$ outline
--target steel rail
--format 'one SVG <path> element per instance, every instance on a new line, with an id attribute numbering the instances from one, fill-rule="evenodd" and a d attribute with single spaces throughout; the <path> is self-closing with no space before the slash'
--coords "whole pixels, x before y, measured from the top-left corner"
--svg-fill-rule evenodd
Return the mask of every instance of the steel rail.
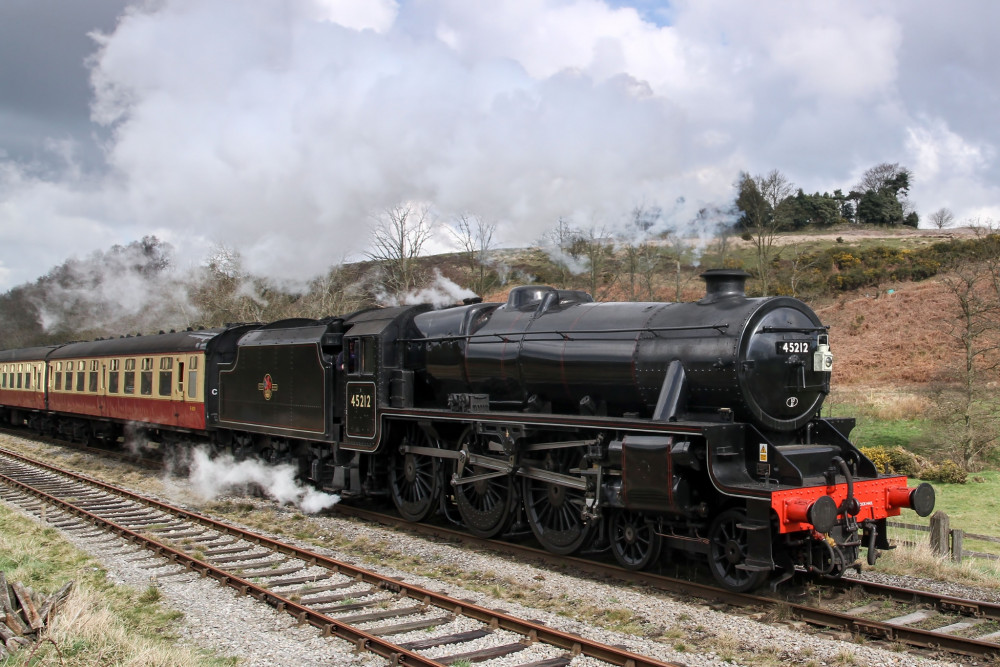
<path id="1" fill-rule="evenodd" d="M 734 593 L 718 587 L 652 573 L 632 571 L 578 557 L 555 556 L 546 551 L 512 543 L 478 538 L 461 531 L 428 524 L 415 524 L 386 514 L 342 504 L 333 507 L 337 513 L 440 537 L 488 546 L 498 551 L 531 557 L 560 566 L 570 565 L 574 571 L 628 582 L 682 595 L 723 602 L 737 607 L 782 605 L 797 618 L 811 624 L 879 638 L 898 641 L 921 648 L 942 649 L 965 655 L 990 657 L 1000 655 L 1000 644 L 855 617 L 848 614 L 766 596 Z M 976 617 L 1000 620 L 1000 604 L 965 599 L 853 579 L 841 579 L 824 583 L 841 589 L 860 588 L 875 595 L 887 596 L 897 601 L 929 605 L 941 610 Z M 91 484 L 155 505 L 157 501 L 125 492 L 101 481 L 78 473 L 69 473 L 58 468 L 0 448 L 0 452 L 63 474 L 71 475 Z M 193 521 L 214 527 L 211 519 L 175 507 L 171 512 L 178 512 Z M 233 535 L 254 534 L 234 528 Z M 271 540 L 261 535 L 264 544 Z"/>
<path id="2" fill-rule="evenodd" d="M 215 530 L 299 559 L 311 565 L 317 565 L 410 598 L 478 620 L 491 626 L 519 634 L 527 638 L 623 667 L 666 667 L 678 663 L 667 663 L 552 628 L 420 587 L 406 584 L 313 551 L 287 544 L 263 535 L 140 495 L 132 493 L 117 486 L 0 448 L 0 454 L 102 489 L 119 496 L 144 503 L 161 511 Z M 335 629 L 347 627 L 332 618 L 314 611 L 184 553 L 101 518 L 71 504 L 36 490 L 30 491 L 35 495 L 68 508 L 80 516 L 91 517 L 127 539 L 145 544 L 167 557 L 239 590 L 251 591 L 251 595 L 296 616 L 328 633 L 336 634 Z M 352 641 L 368 643 L 388 653 L 378 653 L 403 664 L 439 664 L 357 629 L 349 628 L 358 635 Z M 17 486 L 30 489 L 27 485 L 11 480 Z M 0 479 L 9 480 L 7 476 L 0 474 Z"/>
<path id="3" fill-rule="evenodd" d="M 155 553 L 210 578 L 296 617 L 300 623 L 307 623 L 321 630 L 324 636 L 336 636 L 352 643 L 360 650 L 366 650 L 389 660 L 394 664 L 434 667 L 443 667 L 441 663 L 353 627 L 270 591 L 265 588 L 132 530 L 45 492 L 0 473 L 0 480 L 9 486 L 20 490 L 113 533 L 130 542 L 138 544 Z"/>
<path id="4" fill-rule="evenodd" d="M 779 605 L 789 610 L 794 617 L 810 624 L 883 639 L 897 641 L 921 648 L 946 650 L 958 654 L 982 657 L 1000 656 L 1000 644 L 856 617 L 846 613 L 822 609 L 778 598 L 761 595 L 736 593 L 714 586 L 647 572 L 626 570 L 620 567 L 578 557 L 556 556 L 546 551 L 514 543 L 477 538 L 461 531 L 445 527 L 411 523 L 399 518 L 364 509 L 339 504 L 334 508 L 337 513 L 404 528 L 446 539 L 470 542 L 522 557 L 529 557 L 572 570 L 619 581 L 623 581 L 677 594 L 744 607 Z M 829 582 L 844 589 L 855 587 L 902 602 L 931 605 L 943 611 L 1000 620 L 1000 604 L 969 600 L 880 584 L 856 579 L 842 579 Z"/>

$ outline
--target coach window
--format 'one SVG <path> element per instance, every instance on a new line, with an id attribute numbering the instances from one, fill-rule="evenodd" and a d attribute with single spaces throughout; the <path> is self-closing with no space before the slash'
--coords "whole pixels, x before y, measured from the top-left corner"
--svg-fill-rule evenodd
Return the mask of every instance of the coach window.
<path id="1" fill-rule="evenodd" d="M 197 396 L 198 356 L 191 356 L 189 359 L 188 370 L 189 368 L 188 379 L 188 394 L 189 398 L 196 398 Z"/>
<path id="2" fill-rule="evenodd" d="M 32 367 L 29 363 L 28 368 L 24 374 L 24 389 L 31 389 L 31 383 Z"/>
<path id="3" fill-rule="evenodd" d="M 86 361 L 81 360 L 76 363 L 77 370 L 76 375 L 76 392 L 85 392 L 87 376 L 86 370 Z"/>
<path id="4" fill-rule="evenodd" d="M 7 369 L 6 365 L 2 365 L 4 366 L 0 366 L 0 388 L 7 389 Z"/>
<path id="5" fill-rule="evenodd" d="M 23 389 L 23 364 L 18 364 L 17 373 L 16 372 L 17 382 L 17 389 Z"/>
<path id="6" fill-rule="evenodd" d="M 98 374 L 99 363 L 96 359 L 90 362 L 89 385 L 88 391 L 96 393 L 98 391 L 99 379 L 99 372 Z"/>
<path id="7" fill-rule="evenodd" d="M 159 386 L 159 395 L 168 397 L 172 395 L 172 380 L 173 358 L 165 357 L 160 359 Z"/>
<path id="8" fill-rule="evenodd" d="M 108 393 L 115 394 L 119 393 L 120 363 L 120 359 L 113 359 L 109 362 L 108 385 Z"/>
<path id="9" fill-rule="evenodd" d="M 63 365 L 62 362 L 57 362 L 54 366 L 53 381 L 54 379 L 54 390 L 61 390 L 62 386 L 62 369 Z"/>
<path id="10" fill-rule="evenodd" d="M 125 359 L 124 386 L 124 394 L 135 394 L 135 359 Z"/>
<path id="11" fill-rule="evenodd" d="M 65 375 L 65 382 L 64 391 L 71 391 L 73 387 L 73 376 L 74 364 L 72 361 L 68 361 L 66 367 L 67 369 Z"/>
<path id="12" fill-rule="evenodd" d="M 141 360 L 140 385 L 140 394 L 143 395 L 148 396 L 152 395 L 153 377 L 153 358 L 145 358 Z"/>

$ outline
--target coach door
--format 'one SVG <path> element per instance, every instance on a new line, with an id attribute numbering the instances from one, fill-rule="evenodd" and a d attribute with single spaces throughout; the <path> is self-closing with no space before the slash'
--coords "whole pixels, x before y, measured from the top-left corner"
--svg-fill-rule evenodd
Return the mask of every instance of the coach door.
<path id="1" fill-rule="evenodd" d="M 377 437 L 377 347 L 378 339 L 373 336 L 344 337 L 344 371 L 347 377 L 345 396 L 346 434 L 349 439 L 368 441 L 374 445 Z"/>

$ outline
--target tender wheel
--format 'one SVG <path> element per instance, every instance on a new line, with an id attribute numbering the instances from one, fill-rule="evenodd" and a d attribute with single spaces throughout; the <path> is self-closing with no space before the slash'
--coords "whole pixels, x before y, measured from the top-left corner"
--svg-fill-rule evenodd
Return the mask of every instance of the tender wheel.
<path id="1" fill-rule="evenodd" d="M 732 509 L 724 512 L 715 519 L 709 533 L 709 566 L 714 577 L 722 587 L 735 592 L 746 592 L 758 587 L 767 579 L 769 572 L 742 569 L 738 567 L 746 562 L 748 550 L 748 535 L 746 529 L 739 526 L 746 520 L 745 511 L 737 509 Z"/>
<path id="2" fill-rule="evenodd" d="M 460 483 L 453 486 L 455 503 L 465 526 L 474 535 L 485 538 L 491 538 L 503 532 L 509 526 L 514 514 L 516 495 L 513 480 L 509 474 L 479 480 L 468 483 Z M 487 443 L 468 428 L 460 439 L 461 448 L 471 454 L 488 455 Z M 459 466 L 456 473 L 457 481 L 479 475 L 492 473 L 497 471 L 467 462 L 464 466 Z"/>
<path id="3" fill-rule="evenodd" d="M 610 539 L 612 552 L 619 564 L 627 569 L 634 570 L 645 569 L 658 560 L 662 547 L 662 538 L 656 533 L 654 525 L 646 520 L 643 514 L 626 510 L 617 510 L 610 515 Z"/>
<path id="4" fill-rule="evenodd" d="M 583 515 L 585 504 L 585 494 L 583 490 L 560 484 L 525 477 L 523 483 L 524 504 L 529 524 L 536 538 L 547 551 L 562 555 L 572 554 L 588 543 L 592 536 L 596 521 L 584 522 Z M 546 471 L 569 476 L 569 471 L 584 464 L 581 451 L 576 448 L 549 450 L 544 460 L 530 463 Z"/>
<path id="5" fill-rule="evenodd" d="M 394 503 L 401 516 L 410 521 L 423 521 L 437 508 L 440 495 L 441 464 L 439 458 L 425 455 L 399 452 L 404 446 L 433 446 L 417 424 L 407 425 L 403 436 L 389 463 L 390 492 Z"/>

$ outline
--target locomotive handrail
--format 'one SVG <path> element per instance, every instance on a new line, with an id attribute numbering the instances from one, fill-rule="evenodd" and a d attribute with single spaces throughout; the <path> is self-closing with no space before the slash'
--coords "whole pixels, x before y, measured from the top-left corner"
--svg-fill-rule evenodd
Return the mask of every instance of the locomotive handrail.
<path id="1" fill-rule="evenodd" d="M 710 329 L 714 329 L 721 333 L 729 328 L 729 323 L 713 324 L 665 327 L 653 327 L 588 330 L 575 330 L 568 333 L 560 330 L 548 331 L 500 332 L 480 334 L 461 334 L 429 337 L 411 338 L 400 338 L 399 340 L 405 342 L 435 342 L 459 340 L 474 342 L 473 339 L 499 338 L 505 342 L 511 342 L 512 337 L 519 336 L 523 337 L 532 336 L 553 335 L 560 336 L 565 340 L 573 340 L 572 334 L 585 334 L 589 335 L 600 334 L 641 333 L 654 333 L 672 331 L 688 331 Z"/>
<path id="2" fill-rule="evenodd" d="M 828 326 L 802 327 L 769 327 L 763 327 L 760 331 L 763 333 L 809 333 L 821 331 L 828 331 L 830 327 Z"/>

